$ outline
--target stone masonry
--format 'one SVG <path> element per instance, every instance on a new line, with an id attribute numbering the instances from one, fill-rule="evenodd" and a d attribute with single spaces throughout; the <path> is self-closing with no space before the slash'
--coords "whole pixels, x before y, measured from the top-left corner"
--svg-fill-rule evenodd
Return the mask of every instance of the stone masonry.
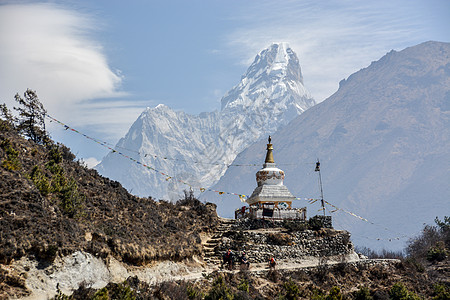
<path id="1" fill-rule="evenodd" d="M 227 231 L 222 233 L 220 239 L 215 243 L 214 252 L 214 256 L 220 260 L 223 254 L 230 248 L 237 256 L 244 250 L 248 258 L 251 263 L 266 263 L 272 254 L 279 261 L 299 262 L 310 257 L 323 258 L 340 256 L 343 257 L 354 253 L 354 247 L 350 240 L 350 234 L 346 231 L 335 230 L 331 228 L 322 228 L 315 230 L 308 229 L 305 223 L 300 222 L 293 224 L 278 222 L 272 222 L 261 220 L 249 220 L 243 221 L 237 220 L 229 227 Z"/>

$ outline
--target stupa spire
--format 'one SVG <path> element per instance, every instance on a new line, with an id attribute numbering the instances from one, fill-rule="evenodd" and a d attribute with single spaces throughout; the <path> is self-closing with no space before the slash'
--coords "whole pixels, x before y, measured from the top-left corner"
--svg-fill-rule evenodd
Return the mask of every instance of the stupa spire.
<path id="1" fill-rule="evenodd" d="M 267 152 L 265 160 L 265 163 L 274 163 L 273 152 L 272 154 L 273 147 L 271 143 L 271 136 L 269 135 L 267 147 Z"/>

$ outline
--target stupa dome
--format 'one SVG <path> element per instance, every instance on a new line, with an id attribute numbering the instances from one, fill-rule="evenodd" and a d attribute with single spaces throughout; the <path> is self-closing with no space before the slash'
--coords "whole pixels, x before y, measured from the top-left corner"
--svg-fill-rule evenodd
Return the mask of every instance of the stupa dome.
<path id="1" fill-rule="evenodd" d="M 284 172 L 280 169 L 276 167 L 274 163 L 266 163 L 263 168 L 256 173 L 256 178 L 257 184 L 258 186 L 267 185 L 283 185 L 283 183 L 285 176 Z"/>

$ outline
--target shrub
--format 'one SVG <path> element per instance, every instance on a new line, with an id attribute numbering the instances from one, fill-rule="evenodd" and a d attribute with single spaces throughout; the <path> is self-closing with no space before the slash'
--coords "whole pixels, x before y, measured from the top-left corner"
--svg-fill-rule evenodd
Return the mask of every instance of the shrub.
<path id="1" fill-rule="evenodd" d="M 82 204 L 84 201 L 84 195 L 82 195 L 78 192 L 76 183 L 73 179 L 61 189 L 60 196 L 60 205 L 63 210 L 69 217 L 73 217 L 80 213 L 82 208 Z"/>
<path id="2" fill-rule="evenodd" d="M 47 196 L 50 192 L 50 184 L 47 178 L 40 167 L 38 166 L 34 166 L 32 170 L 30 175 L 31 179 L 36 187 L 43 196 Z"/>
<path id="3" fill-rule="evenodd" d="M 15 171 L 20 169 L 21 167 L 20 162 L 18 158 L 19 154 L 19 152 L 13 148 L 11 142 L 7 139 L 3 141 L 2 141 L 0 145 L 5 151 L 7 156 L 7 157 L 3 162 L 2 160 L 1 166 L 5 169 L 9 171 Z"/>
<path id="4" fill-rule="evenodd" d="M 430 248 L 427 253 L 427 260 L 432 261 L 440 261 L 444 260 L 447 256 L 447 253 L 443 241 L 440 241 L 436 243 L 436 246 Z"/>
<path id="5" fill-rule="evenodd" d="M 358 291 L 354 292 L 354 299 L 357 300 L 372 300 L 373 298 L 370 293 L 370 290 L 366 287 L 360 287 Z"/>
<path id="6" fill-rule="evenodd" d="M 200 299 L 204 297 L 203 296 L 201 292 L 197 289 L 191 285 L 188 285 L 186 288 L 186 292 L 188 299 L 192 300 L 196 299 Z"/>
<path id="7" fill-rule="evenodd" d="M 286 282 L 284 282 L 283 286 L 285 290 L 285 294 L 284 297 L 289 300 L 296 299 L 297 299 L 298 296 L 300 292 L 298 285 L 291 279 L 290 279 Z"/>
<path id="8" fill-rule="evenodd" d="M 105 287 L 96 292 L 93 297 L 92 300 L 108 300 L 109 298 L 109 296 L 108 289 Z"/>
<path id="9" fill-rule="evenodd" d="M 432 298 L 434 300 L 445 300 L 450 299 L 450 288 L 443 284 L 436 284 L 434 287 L 435 293 L 437 295 Z"/>
<path id="10" fill-rule="evenodd" d="M 326 296 L 324 292 L 320 290 L 316 289 L 314 289 L 312 294 L 311 296 L 311 300 L 324 300 Z"/>
<path id="11" fill-rule="evenodd" d="M 242 279 L 237 287 L 237 289 L 248 293 L 249 291 L 249 284 L 247 280 L 246 279 Z"/>
<path id="12" fill-rule="evenodd" d="M 281 233 L 276 234 L 272 233 L 269 233 L 267 237 L 267 243 L 275 245 L 285 246 L 293 244 L 292 243 L 292 239 L 290 235 Z"/>
<path id="13" fill-rule="evenodd" d="M 440 241 L 444 243 L 441 245 L 439 250 L 442 250 L 450 246 L 450 217 L 445 216 L 443 222 L 437 218 L 435 220 L 436 226 L 426 225 L 419 236 L 415 238 L 410 240 L 406 249 L 408 256 L 418 258 L 426 258 L 430 257 L 432 260 L 435 255 L 437 259 L 441 255 L 443 251 L 435 251 L 439 249 L 430 250 L 435 247 Z"/>
<path id="14" fill-rule="evenodd" d="M 425 271 L 425 267 L 424 266 L 421 262 L 417 261 L 417 259 L 413 258 L 408 258 L 405 260 L 405 264 L 408 266 L 411 266 L 414 270 L 420 273 L 423 273 Z"/>
<path id="15" fill-rule="evenodd" d="M 111 289 L 110 295 L 110 299 L 133 300 L 137 299 L 136 298 L 133 291 L 132 291 L 130 287 L 126 285 L 126 282 L 123 283 L 125 284 L 118 284 L 115 288 Z"/>
<path id="16" fill-rule="evenodd" d="M 395 300 L 419 300 L 420 298 L 415 293 L 410 291 L 400 282 L 394 284 L 389 292 L 390 299 Z"/>
<path id="17" fill-rule="evenodd" d="M 58 164 L 62 162 L 62 155 L 59 146 L 54 144 L 50 146 L 50 150 L 48 152 L 48 157 L 49 163 L 56 164 Z"/>
<path id="18" fill-rule="evenodd" d="M 204 299 L 207 300 L 228 300 L 226 299 L 232 300 L 233 296 L 229 288 L 225 285 L 225 281 L 222 276 L 218 276 L 214 281 L 211 289 Z"/>
<path id="19" fill-rule="evenodd" d="M 336 286 L 335 286 L 333 287 L 332 287 L 329 293 L 325 299 L 326 300 L 342 300 L 343 298 L 343 296 L 340 291 L 340 288 Z"/>

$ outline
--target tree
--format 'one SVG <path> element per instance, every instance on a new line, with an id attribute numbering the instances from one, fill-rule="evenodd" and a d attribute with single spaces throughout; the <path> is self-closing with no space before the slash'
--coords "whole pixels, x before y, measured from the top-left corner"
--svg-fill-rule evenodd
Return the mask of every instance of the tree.
<path id="1" fill-rule="evenodd" d="M 46 112 L 35 91 L 28 89 L 24 92 L 24 99 L 18 94 L 15 95 L 15 100 L 23 107 L 14 107 L 19 113 L 17 128 L 19 131 L 32 140 L 37 143 L 42 143 L 47 140 L 47 136 L 45 128 L 45 116 Z"/>
<path id="2" fill-rule="evenodd" d="M 16 119 L 8 108 L 5 103 L 1 104 L 0 105 L 0 116 L 2 119 L 8 123 L 8 125 L 13 126 L 16 121 Z"/>

